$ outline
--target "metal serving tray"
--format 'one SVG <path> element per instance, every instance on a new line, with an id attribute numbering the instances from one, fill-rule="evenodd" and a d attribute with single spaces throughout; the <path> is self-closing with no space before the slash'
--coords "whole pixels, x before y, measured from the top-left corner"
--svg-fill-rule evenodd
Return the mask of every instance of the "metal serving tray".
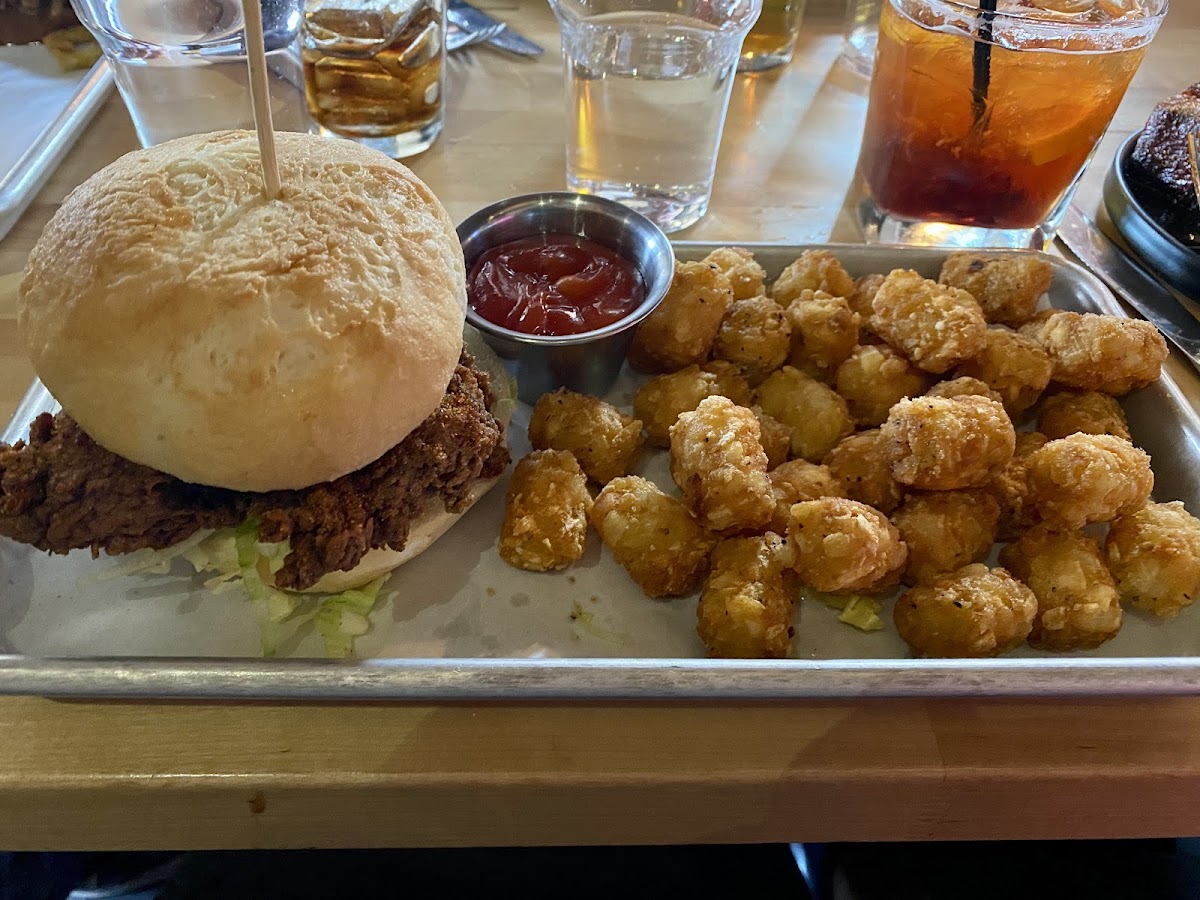
<path id="1" fill-rule="evenodd" d="M 1026 647 L 1001 660 L 912 660 L 892 628 L 866 635 L 837 622 L 835 613 L 815 603 L 802 606 L 792 659 L 775 661 L 706 660 L 694 630 L 695 598 L 649 602 L 593 540 L 586 557 L 571 570 L 546 575 L 508 569 L 494 554 L 504 488 L 501 484 L 429 551 L 399 571 L 388 584 L 389 601 L 373 614 L 373 632 L 358 641 L 363 660 L 335 661 L 307 658 L 257 659 L 257 632 L 248 604 L 235 593 L 214 595 L 199 588 L 182 563 L 170 574 L 97 579 L 112 561 L 92 561 L 85 552 L 52 558 L 0 538 L 0 654 L 0 693 L 68 696 L 435 700 L 566 698 L 837 698 L 871 696 L 1087 695 L 1183 694 L 1200 692 L 1200 609 L 1190 609 L 1169 623 L 1128 612 L 1121 635 L 1094 652 L 1055 657 Z M 1172 356 L 1161 381 L 1124 402 L 1134 437 L 1154 458 L 1158 500 L 1180 499 L 1200 511 L 1200 375 Z M 853 275 L 905 267 L 936 277 L 946 250 L 829 244 Z M 1049 295 L 1055 307 L 1122 315 L 1122 309 L 1102 284 L 1079 267 L 1048 256 L 1056 271 Z M 52 405 L 48 395 L 36 384 L 2 438 L 19 438 L 32 415 Z M 809 246 L 750 245 L 772 276 Z M 665 483 L 664 454 L 651 454 L 642 473 Z M 679 258 L 699 259 L 717 244 L 679 243 Z M 609 399 L 627 405 L 637 382 L 626 376 Z M 292 656 L 315 653 L 315 641 L 302 635 L 286 649 Z M 527 450 L 520 412 L 510 439 L 516 456 Z"/>

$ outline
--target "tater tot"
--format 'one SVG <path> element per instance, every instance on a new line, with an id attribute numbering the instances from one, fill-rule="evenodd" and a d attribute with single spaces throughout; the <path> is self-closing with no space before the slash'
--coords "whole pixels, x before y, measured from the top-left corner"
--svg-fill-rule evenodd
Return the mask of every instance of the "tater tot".
<path id="1" fill-rule="evenodd" d="M 663 300 L 637 327 L 628 352 L 628 361 L 635 370 L 647 373 L 675 372 L 689 365 L 703 363 L 708 357 L 723 319 L 733 301 L 733 292 L 728 278 L 716 266 L 701 262 L 676 264 L 672 284 Z"/>
<path id="2" fill-rule="evenodd" d="M 542 396 L 532 408 L 528 432 L 533 449 L 565 450 L 573 453 L 587 477 L 601 484 L 628 472 L 643 442 L 641 421 L 622 414 L 613 406 L 595 398 L 562 388 Z"/>
<path id="3" fill-rule="evenodd" d="M 1001 403 L 979 396 L 963 396 L 950 398 L 924 397 L 901 401 L 894 406 L 881 430 L 886 443 L 893 477 L 902 484 L 925 490 L 947 490 L 979 486 L 987 482 L 1011 460 L 1015 447 L 1015 430 Z"/>
<path id="4" fill-rule="evenodd" d="M 790 454 L 791 444 L 791 428 L 763 412 L 759 406 L 751 407 L 760 426 L 760 442 L 768 459 L 768 469 L 772 470 L 787 461 Z"/>
<path id="5" fill-rule="evenodd" d="M 786 535 L 791 506 L 798 502 L 826 497 L 845 497 L 843 489 L 828 467 L 801 460 L 791 460 L 772 470 L 769 475 L 775 502 L 775 512 L 767 527 L 772 531 Z"/>
<path id="6" fill-rule="evenodd" d="M 825 458 L 824 462 L 841 487 L 845 496 L 876 508 L 889 515 L 900 505 L 907 489 L 892 477 L 888 445 L 880 430 L 876 428 L 848 436 L 836 445 Z"/>
<path id="7" fill-rule="evenodd" d="M 758 387 L 756 399 L 763 411 L 791 429 L 791 455 L 818 463 L 840 439 L 853 431 L 854 427 L 846 402 L 829 387 L 790 366 L 786 366 L 771 375 Z"/>
<path id="8" fill-rule="evenodd" d="M 1026 532 L 1018 541 L 1004 547 L 1000 555 L 1000 563 L 1033 590 L 1038 602 L 1038 611 L 1028 640 L 1032 646 L 1051 651 L 1065 651 L 1095 648 L 1115 636 L 1121 627 L 1122 617 L 1116 586 L 1103 561 L 1097 541 L 1082 532 L 1060 530 L 1044 522 Z"/>
<path id="9" fill-rule="evenodd" d="M 670 467 L 672 476 L 680 487 L 688 506 L 704 526 L 715 532 L 726 533 L 754 530 L 766 523 L 774 512 L 774 499 L 767 474 L 768 460 L 760 442 L 760 428 L 753 412 L 723 397 L 714 397 L 704 399 L 694 411 L 681 414 L 670 432 Z"/>
<path id="10" fill-rule="evenodd" d="M 758 384 L 787 359 L 792 339 L 792 326 L 785 311 L 775 301 L 763 296 L 734 301 L 720 325 L 712 350 L 714 358 L 728 361 L 740 367 L 751 384 Z"/>
<path id="11" fill-rule="evenodd" d="M 655 377 L 641 386 L 635 395 L 633 402 L 634 415 L 643 422 L 650 442 L 653 446 L 666 447 L 670 444 L 669 430 L 681 413 L 693 411 L 705 397 L 718 395 L 727 397 L 740 406 L 750 406 L 752 396 L 750 387 L 737 366 L 725 361 L 713 361 L 702 366 L 693 365 L 676 372 Z"/>
<path id="12" fill-rule="evenodd" d="M 955 378 L 940 382 L 934 385 L 926 392 L 925 396 L 948 398 L 964 396 L 983 396 L 998 402 L 1003 402 L 1000 394 L 978 378 L 965 376 Z"/>
<path id="13" fill-rule="evenodd" d="M 859 315 L 864 324 L 873 313 L 872 301 L 887 276 L 877 273 L 863 276 L 855 280 L 853 292 L 847 298 L 853 311 Z"/>
<path id="14" fill-rule="evenodd" d="M 928 584 L 907 591 L 896 600 L 893 616 L 897 631 L 916 656 L 948 658 L 982 658 L 995 656 L 1018 648 L 1029 635 L 1038 607 L 1037 599 L 1028 587 L 1001 568 L 991 569 L 979 562 L 938 577 Z"/>
<path id="15" fill-rule="evenodd" d="M 1029 496 L 1028 475 L 1028 465 L 1030 456 L 1048 442 L 1046 436 L 1038 432 L 1021 432 L 1016 435 L 1016 445 L 1012 459 L 986 486 L 1000 504 L 1000 516 L 996 540 L 1008 542 L 1016 539 L 1039 521 L 1039 515 Z"/>
<path id="16" fill-rule="evenodd" d="M 772 285 L 769 292 L 770 296 L 783 306 L 787 306 L 806 290 L 821 291 L 836 297 L 848 297 L 855 291 L 855 282 L 829 250 L 809 250 L 803 252 L 800 257 L 787 266 Z"/>
<path id="17" fill-rule="evenodd" d="M 698 589 L 708 569 L 709 555 L 719 539 L 703 528 L 691 515 L 681 501 L 665 494 L 650 481 L 634 475 L 613 479 L 597 496 L 588 514 L 588 519 L 614 557 L 649 598 L 688 595 Z"/>
<path id="18" fill-rule="evenodd" d="M 514 567 L 532 571 L 544 571 L 564 568 L 582 557 L 586 545 L 587 513 L 592 504 L 586 477 L 572 454 L 565 451 L 546 450 L 532 452 L 519 461 L 515 467 L 505 499 L 505 514 L 499 538 L 499 556 Z"/>
<path id="19" fill-rule="evenodd" d="M 967 292 L 928 280 L 911 270 L 895 270 L 888 275 L 874 297 L 869 327 L 889 344 L 903 352 L 918 368 L 936 374 L 943 373 L 979 353 L 985 345 L 987 325 L 979 306 Z"/>
<path id="20" fill-rule="evenodd" d="M 716 266 L 729 279 L 734 301 L 765 294 L 765 272 L 761 265 L 757 263 L 752 252 L 744 248 L 736 247 L 722 247 L 713 251 L 706 256 L 703 262 Z"/>
<path id="21" fill-rule="evenodd" d="M 1096 434 L 1107 434 L 1130 440 L 1130 431 L 1123 411 L 1118 401 L 1110 395 L 1097 392 L 1086 392 L 1063 390 L 1046 397 L 1041 404 L 1038 420 L 1038 429 L 1050 439 L 1063 438 L 1075 433 Z"/>
<path id="22" fill-rule="evenodd" d="M 1038 323 L 1027 325 L 1021 332 L 1037 339 L 1051 357 L 1053 381 L 1070 387 L 1120 396 L 1156 381 L 1160 377 L 1162 364 L 1168 355 L 1167 343 L 1156 328 L 1148 322 L 1121 317 L 1058 311 Z"/>
<path id="23" fill-rule="evenodd" d="M 933 377 L 912 365 L 900 352 L 886 345 L 859 345 L 838 368 L 834 380 L 835 389 L 846 401 L 850 413 L 859 426 L 874 427 L 882 424 L 892 406 L 904 398 L 922 395 L 930 387 Z"/>
<path id="24" fill-rule="evenodd" d="M 1057 440 L 1050 441 L 1031 455 L 1028 464 L 1029 497 L 1044 521 L 1069 528 L 1078 528 L 1090 523 L 1107 522 L 1136 510 L 1149 499 L 1154 482 L 1148 455 L 1125 440 L 1109 435 L 1074 434 Z"/>
<path id="25" fill-rule="evenodd" d="M 788 535 L 794 556 L 794 565 L 802 581 L 816 590 L 830 592 L 856 592 L 869 591 L 901 570 L 905 564 L 907 551 L 898 531 L 881 512 L 856 501 L 838 498 L 822 498 L 795 504 L 791 509 Z"/>
<path id="26" fill-rule="evenodd" d="M 1029 320 L 1035 313 L 1039 300 L 1048 291 L 1053 275 L 1053 267 L 1042 258 L 1028 254 L 995 256 L 969 251 L 951 253 L 943 265 L 939 279 L 942 283 L 965 290 L 971 294 L 981 307 L 988 322 L 1018 327 Z"/>
<path id="27" fill-rule="evenodd" d="M 908 559 L 903 579 L 908 584 L 926 583 L 939 576 L 985 558 L 995 540 L 1000 512 L 999 503 L 994 496 L 982 490 L 911 493 L 891 518 L 908 548 Z"/>
<path id="28" fill-rule="evenodd" d="M 828 379 L 836 368 L 848 358 L 858 344 L 859 332 L 859 315 L 853 312 L 845 298 L 831 296 L 823 292 L 805 291 L 787 307 L 786 313 L 791 326 L 791 345 L 787 359 L 789 364 L 814 377 Z"/>
<path id="29" fill-rule="evenodd" d="M 726 539 L 712 553 L 712 565 L 697 607 L 697 631 L 710 657 L 727 658 L 783 658 L 787 656 L 793 630 L 791 623 L 797 591 L 796 573 L 788 567 L 790 560 L 787 546 L 778 535 L 769 533 L 763 536 Z"/>
<path id="30" fill-rule="evenodd" d="M 1050 381 L 1052 368 L 1049 356 L 1037 341 L 1000 326 L 991 326 L 987 331 L 985 344 L 980 352 L 960 365 L 958 374 L 980 379 L 1000 394 L 1005 407 L 1011 417 L 1018 418 L 1034 405 Z"/>
<path id="31" fill-rule="evenodd" d="M 1105 546 L 1105 558 L 1122 602 L 1162 618 L 1172 618 L 1196 600 L 1200 589 L 1200 521 L 1188 513 L 1180 501 L 1166 503 L 1149 503 L 1136 512 L 1119 518 L 1110 525 Z"/>

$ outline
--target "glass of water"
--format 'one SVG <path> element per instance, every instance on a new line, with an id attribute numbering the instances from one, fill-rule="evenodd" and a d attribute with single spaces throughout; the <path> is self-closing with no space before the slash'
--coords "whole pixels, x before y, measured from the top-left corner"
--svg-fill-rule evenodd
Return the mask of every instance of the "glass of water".
<path id="1" fill-rule="evenodd" d="M 574 191 L 601 195 L 621 202 L 643 214 L 669 233 L 688 227 L 704 216 L 710 199 L 719 143 L 744 37 L 759 15 L 762 0 L 549 0 L 560 23 L 567 87 L 567 185 Z"/>
<path id="2" fill-rule="evenodd" d="M 224 129 L 254 127 L 247 67 L 241 0 L 70 0 L 80 20 L 96 36 L 110 64 L 143 147 L 182 136 Z M 260 0 L 261 4 L 274 130 L 308 131 L 309 123 L 304 104 L 304 80 L 298 46 L 302 0 Z"/>

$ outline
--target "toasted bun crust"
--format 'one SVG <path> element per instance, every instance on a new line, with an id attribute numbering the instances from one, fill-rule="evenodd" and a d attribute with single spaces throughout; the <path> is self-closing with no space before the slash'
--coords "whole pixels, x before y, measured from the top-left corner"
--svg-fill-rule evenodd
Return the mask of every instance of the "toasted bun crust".
<path id="1" fill-rule="evenodd" d="M 429 189 L 401 164 L 354 143 L 289 133 L 276 134 L 283 192 L 275 202 L 263 198 L 255 136 L 245 131 L 187 137 L 126 155 L 71 192 L 31 252 L 20 290 L 17 321 L 38 375 L 59 402 L 100 445 L 124 457 L 192 482 L 248 491 L 306 487 L 359 469 L 399 442 L 437 407 L 459 358 L 466 301 L 464 263 L 452 221 Z"/>
<path id="2" fill-rule="evenodd" d="M 427 549 L 459 520 L 469 507 L 473 505 L 497 483 L 499 478 L 478 481 L 473 484 L 466 507 L 458 513 L 450 513 L 441 508 L 431 509 L 412 525 L 404 550 L 373 549 L 367 552 L 357 566 L 351 570 L 326 573 L 318 582 L 300 593 L 338 593 L 365 585 L 414 558 Z"/>

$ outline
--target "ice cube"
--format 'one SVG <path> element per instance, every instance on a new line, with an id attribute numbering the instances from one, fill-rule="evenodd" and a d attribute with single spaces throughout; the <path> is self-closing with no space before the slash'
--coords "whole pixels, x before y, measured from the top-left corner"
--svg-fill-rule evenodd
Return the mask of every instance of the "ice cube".
<path id="1" fill-rule="evenodd" d="M 305 7 L 305 43 L 326 53 L 357 57 L 370 56 L 388 46 L 426 5 L 425 0 L 316 0 Z"/>

